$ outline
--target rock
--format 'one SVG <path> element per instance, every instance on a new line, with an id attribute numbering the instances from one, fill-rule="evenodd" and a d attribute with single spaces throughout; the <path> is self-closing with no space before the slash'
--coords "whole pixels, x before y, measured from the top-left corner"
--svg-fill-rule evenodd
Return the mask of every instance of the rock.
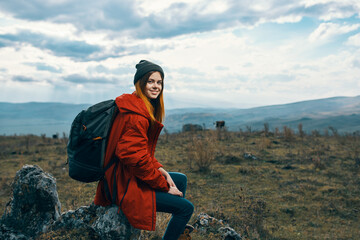
<path id="1" fill-rule="evenodd" d="M 56 179 L 49 174 L 45 173 L 39 166 L 25 165 L 22 169 L 17 172 L 13 184 L 13 198 L 7 205 L 5 212 L 0 222 L 0 239 L 23 240 L 32 239 L 36 238 L 37 240 L 48 239 L 97 239 L 101 240 L 112 239 L 134 240 L 139 238 L 140 234 L 140 230 L 134 229 L 130 224 L 122 212 L 118 213 L 118 206 L 113 206 L 103 207 L 92 204 L 89 206 L 84 206 L 77 209 L 66 212 L 60 215 L 60 204 L 56 188 Z"/>
<path id="2" fill-rule="evenodd" d="M 118 206 L 113 206 L 103 207 L 92 204 L 89 206 L 83 206 L 73 211 L 69 211 L 63 214 L 58 221 L 55 222 L 50 228 L 48 232 L 52 233 L 52 237 L 54 237 L 54 232 L 58 232 L 59 234 L 67 230 L 78 230 L 71 233 L 77 235 L 79 231 L 88 233 L 90 239 L 119 239 L 134 240 L 139 238 L 140 230 L 134 229 L 130 224 L 122 212 L 118 213 Z M 50 234 L 44 234 L 42 237 L 48 236 Z"/>
<path id="3" fill-rule="evenodd" d="M 200 213 L 197 217 L 196 221 L 194 225 L 195 229 L 198 231 L 205 233 L 212 233 L 220 237 L 225 240 L 241 240 L 242 238 L 240 234 L 236 232 L 233 228 L 229 227 L 227 223 L 226 225 L 223 220 L 219 220 L 213 217 L 212 217 L 205 213 Z"/>
<path id="4" fill-rule="evenodd" d="M 43 234 L 39 236 L 39 239 L 49 239 L 47 238 L 56 239 L 76 239 L 80 235 L 89 239 L 101 239 L 101 237 L 91 226 L 91 222 L 94 222 L 96 220 L 97 216 L 96 212 L 97 206 L 93 205 L 88 206 L 84 206 L 79 208 L 75 210 L 71 210 L 62 214 L 58 220 L 48 227 L 47 231 Z M 66 236 L 62 237 L 66 232 Z M 83 234 L 86 233 L 86 236 Z"/>
<path id="5" fill-rule="evenodd" d="M 242 240 L 242 238 L 233 228 L 229 227 L 222 227 L 217 230 L 222 234 L 222 235 L 224 239 L 225 240 Z"/>
<path id="6" fill-rule="evenodd" d="M 132 228 L 130 224 L 123 213 L 120 210 L 120 215 L 118 212 L 118 206 L 114 206 L 110 207 L 98 207 L 97 212 L 98 217 L 92 226 L 95 230 L 97 232 L 101 235 L 103 239 L 115 239 L 134 240 L 139 238 L 140 234 L 140 230 Z"/>
<path id="7" fill-rule="evenodd" d="M 217 229 L 220 227 L 225 226 L 224 222 L 208 215 L 209 214 L 204 213 L 200 213 L 197 217 L 194 227 L 199 231 L 204 232 L 217 232 Z"/>
<path id="8" fill-rule="evenodd" d="M 27 240 L 30 238 L 26 236 L 9 228 L 2 224 L 0 224 L 0 239 L 13 240 Z"/>
<path id="9" fill-rule="evenodd" d="M 245 159 L 256 160 L 257 160 L 257 157 L 251 153 L 247 152 L 245 152 L 243 156 L 244 156 Z"/>
<path id="10" fill-rule="evenodd" d="M 2 223 L 9 228 L 22 233 L 25 235 L 32 237 L 36 236 L 37 234 L 46 230 L 46 226 L 51 224 L 60 217 L 60 204 L 56 188 L 56 181 L 54 177 L 49 174 L 44 172 L 41 168 L 35 165 L 25 165 L 22 169 L 17 172 L 12 185 L 13 197 L 7 205 L 2 219 Z"/>

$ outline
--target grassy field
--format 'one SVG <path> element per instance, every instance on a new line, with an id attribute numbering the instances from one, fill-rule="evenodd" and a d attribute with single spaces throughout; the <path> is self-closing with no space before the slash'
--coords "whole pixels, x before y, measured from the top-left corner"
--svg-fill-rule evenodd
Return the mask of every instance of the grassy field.
<path id="1" fill-rule="evenodd" d="M 332 135 L 320 136 L 315 130 L 311 135 L 297 134 L 285 127 L 282 131 L 244 132 L 211 131 L 191 132 L 161 135 L 157 147 L 156 156 L 168 171 L 179 171 L 188 175 L 187 198 L 195 204 L 195 213 L 190 223 L 194 222 L 197 215 L 203 212 L 225 221 L 247 239 L 358 239 L 360 232 L 360 134 L 338 136 L 334 130 Z M 0 203 L 1 215 L 11 193 L 11 183 L 16 172 L 25 164 L 36 164 L 57 178 L 57 187 L 63 212 L 84 205 L 89 205 L 93 200 L 97 183 L 86 184 L 77 182 L 68 177 L 66 161 L 66 138 L 54 139 L 28 135 L 26 136 L 0 136 Z M 160 239 L 169 218 L 169 214 L 159 214 L 157 231 L 144 233 L 148 239 Z M 193 233 L 193 239 L 220 239 L 215 233 Z"/>

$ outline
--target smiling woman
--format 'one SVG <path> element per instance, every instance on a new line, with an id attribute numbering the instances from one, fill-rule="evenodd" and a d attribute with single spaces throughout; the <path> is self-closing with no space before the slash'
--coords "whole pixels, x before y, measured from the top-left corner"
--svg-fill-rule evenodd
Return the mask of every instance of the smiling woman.
<path id="1" fill-rule="evenodd" d="M 112 125 L 105 156 L 104 167 L 110 163 L 115 162 L 106 172 L 104 179 L 99 182 L 94 202 L 98 205 L 104 206 L 114 204 L 118 205 L 134 228 L 154 231 L 156 222 L 156 212 L 172 213 L 172 217 L 163 236 L 163 240 L 190 239 L 189 232 L 193 228 L 187 223 L 192 215 L 194 208 L 193 204 L 185 198 L 187 183 L 186 175 L 174 172 L 167 172 L 154 156 L 158 137 L 163 126 L 161 122 L 164 118 L 163 88 L 164 82 L 164 72 L 160 66 L 142 59 L 136 66 L 137 71 L 134 77 L 134 82 L 136 90 L 133 94 L 124 94 L 115 99 L 119 111 Z"/>
<path id="2" fill-rule="evenodd" d="M 153 72 L 155 73 L 151 73 L 146 83 L 145 90 L 145 95 L 150 99 L 156 99 L 159 95 L 162 89 L 162 78 L 159 72 Z"/>

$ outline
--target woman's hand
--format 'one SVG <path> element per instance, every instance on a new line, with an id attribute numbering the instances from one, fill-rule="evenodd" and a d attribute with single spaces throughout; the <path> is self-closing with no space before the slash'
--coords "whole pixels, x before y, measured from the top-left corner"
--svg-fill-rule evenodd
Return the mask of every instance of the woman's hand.
<path id="1" fill-rule="evenodd" d="M 178 196 L 183 197 L 183 193 L 176 188 L 178 187 L 174 186 L 175 187 L 170 186 L 170 188 L 168 192 L 170 194 Z"/>
<path id="2" fill-rule="evenodd" d="M 160 166 L 159 170 L 165 178 L 166 179 L 168 183 L 170 188 L 169 189 L 168 193 L 173 195 L 177 195 L 178 196 L 183 197 L 183 193 L 179 190 L 178 189 L 175 184 L 169 173 L 164 169 L 161 167 Z"/>
<path id="3" fill-rule="evenodd" d="M 176 186 L 170 175 L 166 170 L 161 167 L 160 166 L 159 170 L 165 178 L 167 181 L 170 187 L 176 187 Z"/>
<path id="4" fill-rule="evenodd" d="M 170 174 L 167 173 L 167 175 L 166 179 L 169 184 L 170 187 L 176 187 L 176 186 L 170 175 Z"/>

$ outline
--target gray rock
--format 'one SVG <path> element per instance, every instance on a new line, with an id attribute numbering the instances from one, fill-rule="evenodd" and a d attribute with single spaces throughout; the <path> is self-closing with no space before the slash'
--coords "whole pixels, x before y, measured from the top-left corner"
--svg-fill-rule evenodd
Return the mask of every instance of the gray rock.
<path id="1" fill-rule="evenodd" d="M 44 172 L 41 168 L 35 165 L 25 165 L 22 169 L 17 172 L 12 185 L 13 193 L 13 197 L 7 205 L 1 222 L 6 226 L 31 237 L 35 236 L 46 229 L 46 226 L 51 224 L 59 218 L 60 214 L 60 204 L 56 188 L 56 181 L 54 177 L 49 174 Z"/>
<path id="2" fill-rule="evenodd" d="M 125 216 L 122 212 L 118 213 L 118 209 L 117 205 L 112 207 L 108 207 L 104 208 L 104 207 L 98 209 L 98 212 L 102 212 L 101 213 L 92 226 L 95 230 L 97 232 L 101 235 L 103 239 L 115 239 L 132 240 L 139 239 L 140 234 L 140 230 L 132 228 Z"/>
<path id="3" fill-rule="evenodd" d="M 244 156 L 245 159 L 257 160 L 257 157 L 251 153 L 247 152 L 245 152 L 243 156 Z"/>
<path id="4" fill-rule="evenodd" d="M 92 204 L 93 205 L 87 206 L 83 206 L 75 210 L 71 210 L 64 213 L 61 216 L 58 220 L 48 227 L 47 231 L 45 232 L 53 232 L 64 229 L 71 230 L 77 229 L 89 232 L 93 235 L 98 235 L 95 230 L 91 227 L 92 224 L 98 216 L 97 215 L 97 209 L 98 207 Z"/>
<path id="5" fill-rule="evenodd" d="M 217 233 L 218 228 L 226 226 L 224 222 L 208 215 L 209 214 L 204 213 L 200 213 L 197 217 L 196 221 L 194 225 L 194 226 L 198 231 L 206 233 L 212 232 L 213 233 Z"/>
<path id="6" fill-rule="evenodd" d="M 9 228 L 2 224 L 0 224 L 0 239 L 9 240 L 27 240 L 30 238 L 26 236 Z"/>
<path id="7" fill-rule="evenodd" d="M 86 232 L 89 237 L 90 235 L 92 239 L 100 239 L 104 240 L 109 239 L 130 240 L 134 240 L 139 238 L 140 234 L 140 230 L 134 229 L 130 224 L 122 212 L 118 213 L 118 206 L 111 206 L 103 207 L 92 204 L 89 206 L 83 206 L 79 208 L 74 211 L 69 211 L 62 214 L 58 221 L 56 221 L 53 225 L 49 227 L 48 232 L 55 232 L 61 230 L 65 230 L 70 231 L 76 229 Z"/>
<path id="8" fill-rule="evenodd" d="M 194 227 L 199 231 L 207 234 L 212 233 L 216 235 L 214 236 L 218 236 L 225 240 L 242 240 L 242 238 L 240 234 L 236 232 L 233 228 L 229 227 L 223 220 L 212 217 L 205 213 L 200 213 L 197 217 Z"/>
<path id="9" fill-rule="evenodd" d="M 222 234 L 222 235 L 224 239 L 225 240 L 242 240 L 242 238 L 233 228 L 229 227 L 222 227 L 217 230 Z"/>
<path id="10" fill-rule="evenodd" d="M 20 240 L 41 239 L 94 239 L 105 240 L 109 239 L 132 240 L 139 239 L 140 231 L 132 227 L 122 212 L 118 213 L 118 206 L 113 206 L 103 207 L 92 204 L 89 206 L 84 206 L 77 209 L 66 212 L 60 215 L 60 204 L 56 187 L 56 181 L 54 177 L 49 174 L 44 172 L 41 168 L 35 165 L 25 165 L 22 169 L 17 172 L 12 186 L 13 190 L 13 197 L 8 203 L 0 222 L 0 239 Z"/>

